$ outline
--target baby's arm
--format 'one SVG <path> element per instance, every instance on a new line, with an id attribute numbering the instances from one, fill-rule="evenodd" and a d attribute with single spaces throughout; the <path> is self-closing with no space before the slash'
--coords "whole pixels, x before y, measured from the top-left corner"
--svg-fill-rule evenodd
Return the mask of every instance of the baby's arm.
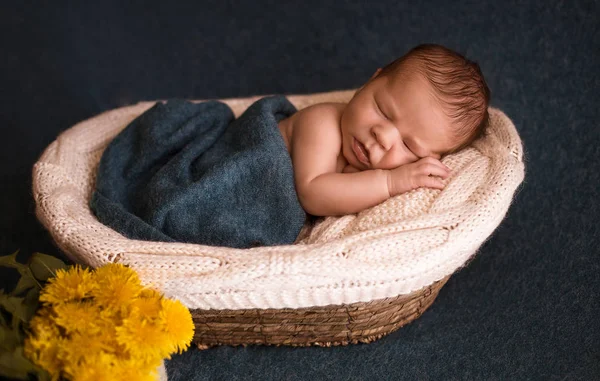
<path id="1" fill-rule="evenodd" d="M 291 153 L 294 166 L 294 172 L 296 187 L 300 202 L 303 207 L 308 213 L 319 216 L 341 215 L 355 213 L 376 205 L 391 197 L 388 188 L 389 171 L 379 169 L 348 173 L 337 173 L 336 168 L 338 157 L 341 151 L 341 133 L 339 127 L 340 110 L 338 106 L 331 104 L 319 104 L 298 112 L 295 117 Z"/>
<path id="2" fill-rule="evenodd" d="M 376 205 L 393 196 L 400 194 L 422 187 L 444 189 L 443 181 L 437 177 L 447 178 L 451 170 L 437 159 L 432 157 L 424 157 L 415 162 L 410 163 L 391 170 L 378 169 L 354 172 L 356 168 L 344 168 L 344 173 L 325 173 L 314 178 L 301 195 L 301 202 L 305 208 L 310 207 L 303 204 L 302 196 L 306 197 L 305 202 L 311 201 L 311 209 L 314 204 L 316 212 L 307 211 L 312 214 L 319 215 L 335 215 L 355 213 Z"/>
<path id="3" fill-rule="evenodd" d="M 443 189 L 445 184 L 437 177 L 446 178 L 451 170 L 434 157 L 427 157 L 391 170 L 380 169 L 360 171 L 348 164 L 339 174 L 336 169 L 338 157 L 342 147 L 342 139 L 339 126 L 340 106 L 333 104 L 319 104 L 300 111 L 294 115 L 294 128 L 291 149 L 296 187 L 300 202 L 308 213 L 319 216 L 332 216 L 356 213 L 376 205 L 393 196 L 421 187 Z"/>

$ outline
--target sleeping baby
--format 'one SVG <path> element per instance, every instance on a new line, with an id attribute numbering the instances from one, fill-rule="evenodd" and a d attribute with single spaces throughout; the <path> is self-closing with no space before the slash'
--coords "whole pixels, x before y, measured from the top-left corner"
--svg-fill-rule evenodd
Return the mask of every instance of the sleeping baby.
<path id="1" fill-rule="evenodd" d="M 95 188 L 90 201 L 90 208 L 101 222 L 131 239 L 181 242 L 242 248 L 290 244 L 294 242 L 306 221 L 307 213 L 314 216 L 332 216 L 356 213 L 374 206 L 393 196 L 420 187 L 442 188 L 450 169 L 440 162 L 442 155 L 459 150 L 481 135 L 487 122 L 489 92 L 478 66 L 446 48 L 435 45 L 421 45 L 374 74 L 370 80 L 357 91 L 349 103 L 321 103 L 299 111 L 284 95 L 264 97 L 253 103 L 237 118 L 225 103 L 217 101 L 196 103 L 175 99 L 157 103 L 129 123 L 107 146 L 98 165 Z"/>
<path id="2" fill-rule="evenodd" d="M 332 216 L 356 213 L 376 205 L 391 197 L 421 187 L 443 189 L 443 179 L 449 175 L 450 169 L 440 161 L 443 156 L 464 148 L 483 134 L 488 121 L 489 90 L 478 65 L 444 46 L 427 44 L 415 47 L 406 54 L 373 74 L 370 80 L 357 91 L 349 103 L 321 103 L 303 109 L 280 121 L 278 125 L 292 159 L 295 185 L 300 203 L 307 213 L 317 216 Z"/>

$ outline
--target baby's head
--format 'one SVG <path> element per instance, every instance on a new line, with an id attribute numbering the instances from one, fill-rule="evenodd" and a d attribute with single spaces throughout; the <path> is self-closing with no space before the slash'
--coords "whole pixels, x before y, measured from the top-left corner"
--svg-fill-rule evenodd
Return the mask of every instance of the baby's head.
<path id="1" fill-rule="evenodd" d="M 438 157 L 461 150 L 483 134 L 488 122 L 488 111 L 490 92 L 478 65 L 459 54 L 439 45 L 418 45 L 404 55 L 376 72 L 368 82 L 358 90 L 342 115 L 343 153 L 350 163 L 360 169 L 391 168 L 429 156 Z"/>
<path id="2" fill-rule="evenodd" d="M 490 91 L 488 87 L 478 64 L 451 50 L 440 45 L 424 44 L 411 49 L 408 53 L 384 67 L 379 74 L 409 79 L 411 75 L 420 75 L 425 78 L 430 86 L 431 94 L 436 100 L 447 117 L 451 120 L 450 126 L 456 145 L 446 154 L 455 152 L 467 146 L 482 135 L 488 122 L 488 109 L 490 98 Z"/>

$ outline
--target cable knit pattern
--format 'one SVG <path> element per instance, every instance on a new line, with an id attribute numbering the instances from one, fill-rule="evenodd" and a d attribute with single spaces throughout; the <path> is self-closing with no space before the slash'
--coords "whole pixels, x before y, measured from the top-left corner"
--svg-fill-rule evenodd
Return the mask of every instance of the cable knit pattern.
<path id="1" fill-rule="evenodd" d="M 176 298 L 192 309 L 296 308 L 354 303 L 411 293 L 451 274 L 466 263 L 504 218 L 517 188 L 524 178 L 523 147 L 514 125 L 502 111 L 490 107 L 490 127 L 486 135 L 461 152 L 446 156 L 442 161 L 452 169 L 443 191 L 421 188 L 392 198 L 359 214 L 321 219 L 313 226 L 305 226 L 294 245 L 240 249 L 189 244 L 130 240 L 97 221 L 88 206 L 95 180 L 95 173 L 103 151 L 116 134 L 156 102 L 142 102 L 135 105 L 108 111 L 78 124 L 60 134 L 47 148 L 33 168 L 33 192 L 36 203 L 36 214 L 58 245 L 72 260 L 96 267 L 109 262 L 120 262 L 133 266 L 144 283 L 158 288 L 169 297 Z M 287 96 L 298 109 L 325 101 L 348 102 L 355 90 Z M 238 116 L 260 96 L 224 100 Z"/>

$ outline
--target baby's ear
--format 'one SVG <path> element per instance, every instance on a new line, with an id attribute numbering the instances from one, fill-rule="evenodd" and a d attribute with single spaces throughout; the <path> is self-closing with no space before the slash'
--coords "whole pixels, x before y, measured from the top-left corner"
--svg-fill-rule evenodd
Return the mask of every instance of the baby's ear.
<path id="1" fill-rule="evenodd" d="M 372 80 L 373 79 L 377 77 L 381 71 L 381 68 L 378 68 L 375 73 L 374 73 L 370 79 Z"/>

